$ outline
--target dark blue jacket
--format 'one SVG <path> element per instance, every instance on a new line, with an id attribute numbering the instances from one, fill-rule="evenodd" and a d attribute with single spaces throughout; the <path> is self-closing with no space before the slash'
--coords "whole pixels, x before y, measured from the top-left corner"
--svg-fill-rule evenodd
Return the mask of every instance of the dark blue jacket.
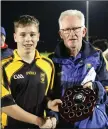
<path id="1" fill-rule="evenodd" d="M 3 48 L 5 49 L 1 49 L 1 60 L 4 59 L 8 58 L 8 57 L 12 56 L 13 52 L 13 50 L 9 48 Z"/>
<path id="2" fill-rule="evenodd" d="M 93 112 L 93 113 L 92 117 L 88 117 L 87 119 L 80 121 L 76 122 L 74 125 L 74 127 L 81 128 L 104 128 L 108 120 L 105 110 L 105 103 L 107 103 L 107 96 L 106 92 L 104 88 L 106 86 L 108 86 L 108 72 L 106 69 L 106 64 L 102 55 L 101 51 L 94 49 L 91 44 L 87 43 L 88 42 L 83 41 L 83 44 L 81 50 L 77 56 L 75 57 L 69 56 L 68 52 L 65 47 L 63 43 L 64 42 L 59 43 L 56 48 L 54 53 L 48 56 L 51 58 L 55 65 L 55 82 L 53 91 L 53 95 L 51 96 L 53 99 L 57 98 L 61 98 L 66 88 L 69 88 L 73 86 L 81 85 L 81 83 L 87 74 L 91 67 L 94 67 L 96 74 L 96 78 L 94 82 L 93 81 L 94 90 L 98 91 L 98 97 L 97 104 Z"/>

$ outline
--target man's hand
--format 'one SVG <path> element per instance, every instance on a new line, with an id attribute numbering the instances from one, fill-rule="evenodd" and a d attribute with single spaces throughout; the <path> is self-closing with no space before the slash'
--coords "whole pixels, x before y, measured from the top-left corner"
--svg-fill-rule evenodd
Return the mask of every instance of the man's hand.
<path id="1" fill-rule="evenodd" d="M 52 129 L 55 129 L 56 127 L 57 121 L 55 117 L 53 117 L 51 118 L 52 124 Z"/>
<path id="2" fill-rule="evenodd" d="M 59 112 L 58 105 L 63 103 L 62 102 L 60 99 L 54 99 L 56 100 L 52 100 L 48 101 L 48 108 L 52 110 L 53 111 Z"/>
<path id="3" fill-rule="evenodd" d="M 43 120 L 45 120 L 42 126 L 41 124 L 39 127 L 40 128 L 47 129 L 45 128 L 54 129 L 56 126 L 56 118 L 55 117 L 49 118 L 51 117 L 47 117 L 47 118 Z"/>
<path id="4" fill-rule="evenodd" d="M 91 89 L 92 90 L 93 90 L 93 86 L 92 82 L 88 82 L 82 86 L 84 87 L 82 88 L 87 88 L 87 87 Z"/>

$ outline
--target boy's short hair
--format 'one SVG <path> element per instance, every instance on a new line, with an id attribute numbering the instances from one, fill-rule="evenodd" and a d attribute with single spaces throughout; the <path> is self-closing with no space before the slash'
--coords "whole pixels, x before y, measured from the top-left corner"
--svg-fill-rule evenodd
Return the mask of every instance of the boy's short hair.
<path id="1" fill-rule="evenodd" d="M 38 32 L 39 30 L 39 23 L 38 18 L 37 20 L 34 16 L 28 15 L 23 15 L 21 16 L 14 21 L 14 32 L 16 29 L 17 28 L 20 26 L 26 26 L 31 24 L 35 24 L 37 26 Z"/>

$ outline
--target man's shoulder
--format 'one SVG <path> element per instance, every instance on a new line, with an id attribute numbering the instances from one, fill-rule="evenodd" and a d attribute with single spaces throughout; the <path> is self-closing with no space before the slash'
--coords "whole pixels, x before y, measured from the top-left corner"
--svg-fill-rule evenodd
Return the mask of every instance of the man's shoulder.
<path id="1" fill-rule="evenodd" d="M 49 54 L 48 57 L 48 58 L 52 59 L 54 56 L 54 52 L 53 52 Z"/>
<path id="2" fill-rule="evenodd" d="M 93 47 L 95 51 L 100 53 L 101 52 L 102 52 L 100 49 L 93 46 Z"/>

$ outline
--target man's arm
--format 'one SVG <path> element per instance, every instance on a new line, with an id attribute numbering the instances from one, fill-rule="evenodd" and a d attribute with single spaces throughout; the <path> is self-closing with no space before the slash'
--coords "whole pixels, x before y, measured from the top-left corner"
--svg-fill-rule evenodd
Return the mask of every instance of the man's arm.
<path id="1" fill-rule="evenodd" d="M 58 115 L 56 111 L 58 111 L 58 105 L 61 101 L 62 100 L 57 99 L 53 101 L 54 97 L 53 99 L 54 95 L 54 90 L 55 84 L 54 83 L 55 69 L 53 62 L 49 59 L 48 60 L 50 61 L 50 65 L 52 70 L 51 75 L 49 77 L 50 82 L 49 85 L 47 93 L 45 95 L 44 99 L 43 104 L 46 110 L 46 115 L 51 116 L 49 117 L 54 117 L 50 119 L 52 119 L 53 127 L 54 129 L 55 125 L 55 119 L 57 121 L 58 119 Z"/>
<path id="2" fill-rule="evenodd" d="M 107 69 L 105 60 L 101 52 L 100 54 L 100 60 L 101 64 L 100 62 L 100 67 L 98 68 L 96 72 L 97 72 L 96 80 L 94 84 L 94 88 L 97 88 L 98 92 L 98 98 L 99 98 L 98 102 L 101 103 L 106 103 L 107 101 L 107 93 L 105 89 L 106 86 L 108 86 L 108 70 Z"/>
<path id="3" fill-rule="evenodd" d="M 53 111 L 58 112 L 59 112 L 58 106 L 63 103 L 62 102 L 60 99 L 55 99 L 53 100 L 49 100 L 47 104 L 47 107 Z"/>
<path id="4" fill-rule="evenodd" d="M 96 71 L 96 78 L 94 82 L 89 82 L 87 83 L 82 87 L 86 88 L 87 87 L 91 89 L 93 89 L 97 92 L 98 98 L 98 102 L 96 103 L 106 103 L 107 101 L 107 94 L 105 89 L 108 85 L 108 71 L 107 70 L 105 61 L 103 55 L 102 57 L 102 53 L 100 53 L 100 64 Z"/>

